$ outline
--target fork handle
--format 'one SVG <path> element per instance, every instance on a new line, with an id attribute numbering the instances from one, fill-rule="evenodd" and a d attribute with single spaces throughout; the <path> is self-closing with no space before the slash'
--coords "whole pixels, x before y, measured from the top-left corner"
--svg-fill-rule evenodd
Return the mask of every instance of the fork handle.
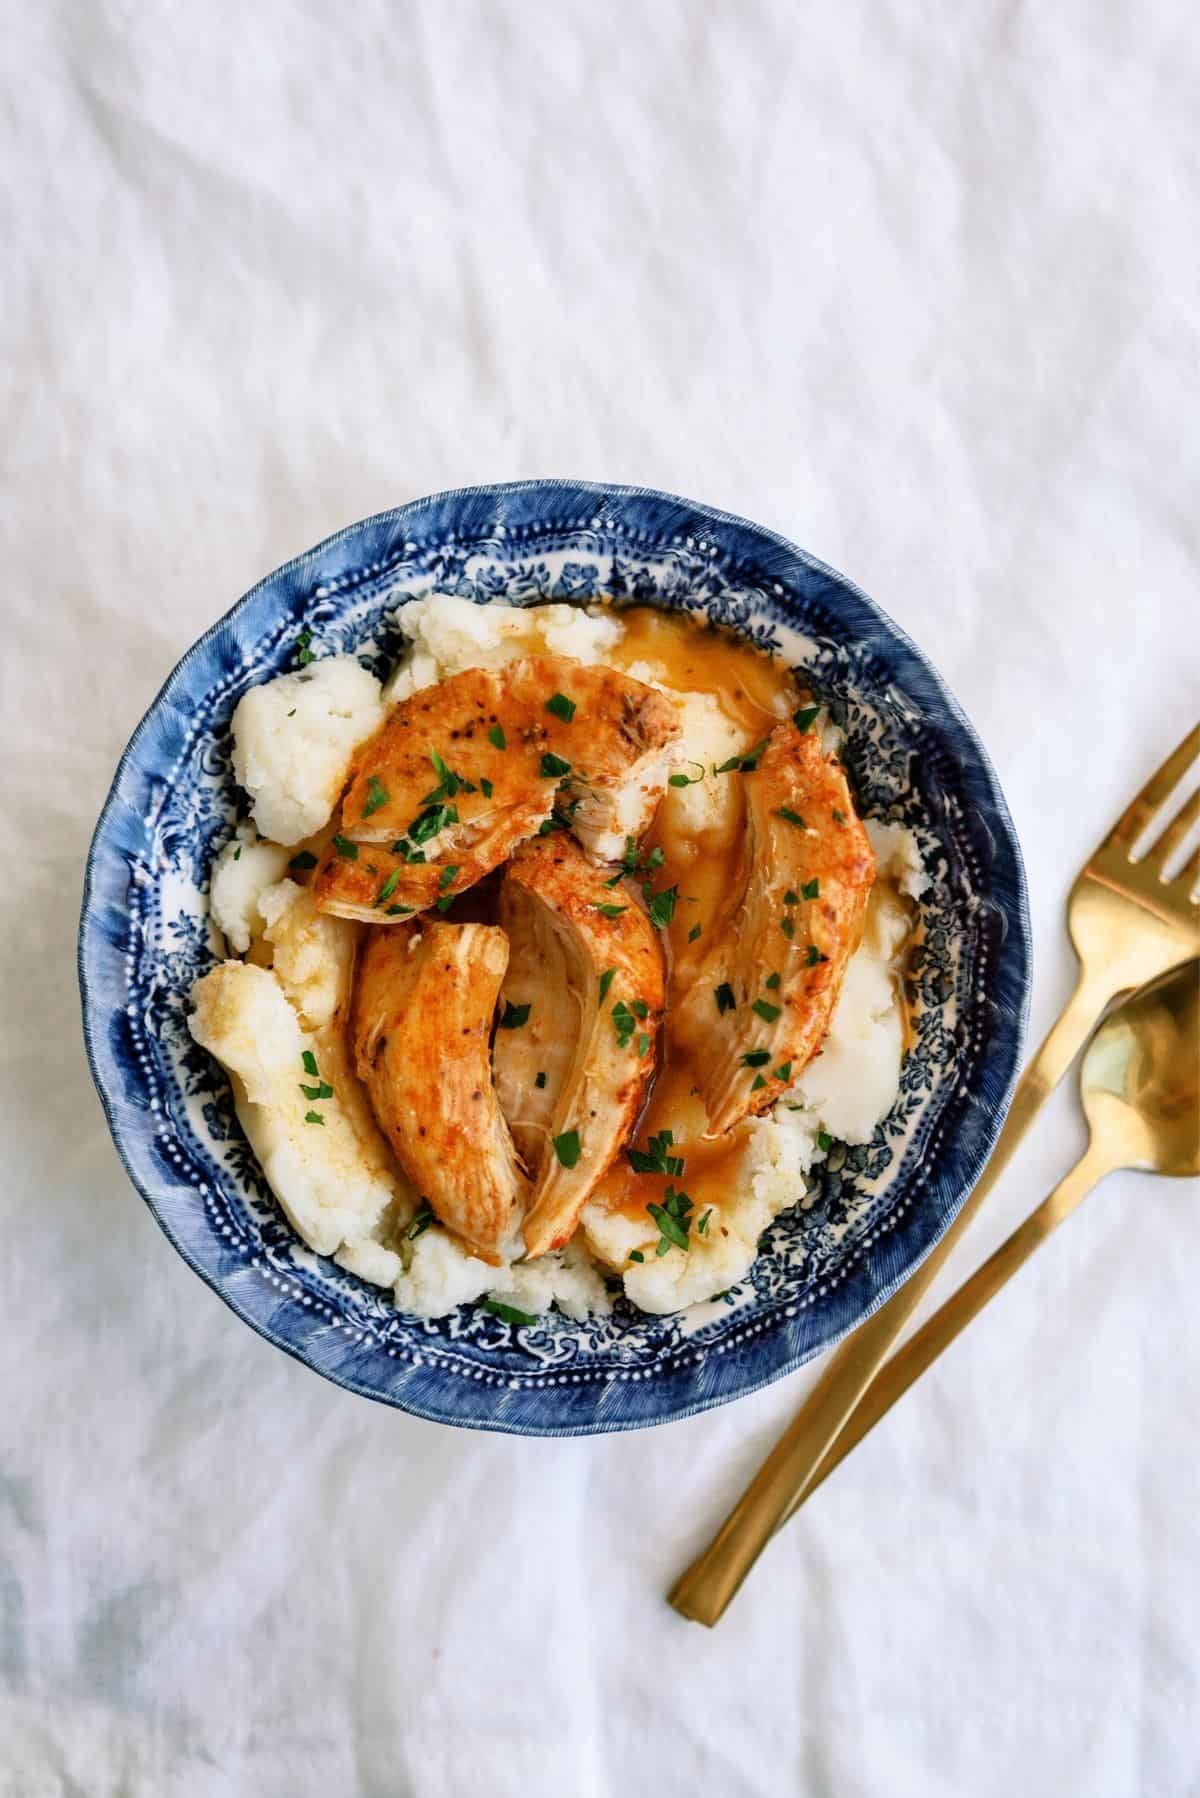
<path id="1" fill-rule="evenodd" d="M 963 1235 L 1049 1093 L 1058 1084 L 1110 999 L 1124 986 L 1120 970 L 1083 966 L 1072 998 L 1018 1083 L 1009 1114 L 987 1165 L 953 1222 L 926 1258 L 885 1305 L 858 1328 L 836 1352 L 809 1397 L 707 1548 L 681 1576 L 668 1595 L 671 1605 L 684 1616 L 712 1627 L 719 1619 L 775 1531 L 802 1502 L 827 1454 L 958 1240 Z"/>
<path id="2" fill-rule="evenodd" d="M 936 1360 L 1086 1196 L 1115 1167 L 1112 1159 L 1092 1143 L 1081 1159 L 1046 1198 L 880 1370 L 822 1460 L 801 1501 L 806 1500 L 875 1425 Z"/>

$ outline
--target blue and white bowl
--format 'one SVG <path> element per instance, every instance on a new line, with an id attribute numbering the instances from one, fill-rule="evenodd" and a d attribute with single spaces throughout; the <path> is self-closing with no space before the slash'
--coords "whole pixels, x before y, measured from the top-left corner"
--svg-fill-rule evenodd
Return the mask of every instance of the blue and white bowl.
<path id="1" fill-rule="evenodd" d="M 1030 937 L 1023 866 L 1010 817 L 988 757 L 957 703 L 919 650 L 860 590 L 773 532 L 701 505 L 644 489 L 549 480 L 458 490 L 411 503 L 348 528 L 261 581 L 184 656 L 128 743 L 100 819 L 87 863 L 79 951 L 85 1042 L 113 1137 L 131 1178 L 175 1247 L 242 1319 L 339 1385 L 437 1421 L 535 1435 L 585 1434 L 661 1423 L 733 1399 L 787 1373 L 852 1329 L 891 1294 L 948 1227 L 979 1174 L 1001 1127 L 1018 1064 L 1030 979 Z M 707 615 L 798 666 L 847 732 L 845 754 L 868 812 L 915 829 L 934 883 L 923 901 L 923 938 L 914 969 L 916 1034 L 893 1111 L 868 1144 L 821 1171 L 812 1203 L 778 1217 L 745 1284 L 691 1316 L 646 1317 L 620 1301 L 612 1316 L 578 1324 L 556 1314 L 517 1330 L 476 1306 L 432 1322 L 400 1314 L 386 1295 L 304 1248 L 272 1199 L 240 1130 L 226 1078 L 186 1031 L 186 997 L 193 980 L 213 964 L 205 898 L 212 852 L 229 835 L 238 800 L 230 766 L 230 715 L 246 688 L 292 666 L 296 634 L 307 626 L 318 651 L 354 652 L 382 675 L 400 646 L 392 615 L 410 598 L 434 593 L 521 604 L 545 599 L 634 601 Z"/>

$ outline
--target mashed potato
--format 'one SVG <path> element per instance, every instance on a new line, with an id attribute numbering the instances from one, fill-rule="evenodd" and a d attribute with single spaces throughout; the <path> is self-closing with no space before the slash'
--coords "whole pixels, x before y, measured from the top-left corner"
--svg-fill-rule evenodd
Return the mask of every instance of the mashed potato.
<path id="1" fill-rule="evenodd" d="M 533 1316 L 555 1306 L 576 1320 L 611 1308 L 604 1270 L 621 1277 L 629 1300 L 649 1313 L 668 1314 L 709 1299 L 746 1278 L 762 1233 L 780 1213 L 804 1199 L 806 1175 L 824 1157 L 823 1140 L 866 1143 L 896 1101 L 904 1044 L 896 969 L 911 927 L 911 904 L 929 885 L 913 835 L 898 824 L 866 823 L 879 864 L 861 946 L 850 963 L 824 1048 L 770 1114 L 751 1121 L 741 1162 L 702 1234 L 691 1230 L 688 1249 L 655 1254 L 659 1233 L 651 1220 L 587 1204 L 576 1236 L 563 1251 L 498 1268 L 475 1257 L 436 1224 L 409 1229 L 418 1204 L 376 1129 L 361 1087 L 344 1061 L 336 1014 L 348 991 L 358 927 L 318 913 L 307 891 L 288 878 L 286 849 L 327 824 L 355 748 L 381 723 L 385 706 L 451 674 L 533 653 L 559 654 L 595 664 L 617 650 L 625 628 L 618 615 L 554 604 L 522 609 L 438 596 L 406 603 L 396 616 L 411 650 L 384 689 L 351 658 L 331 658 L 252 690 L 234 713 L 235 772 L 254 800 L 255 822 L 274 842 L 258 842 L 248 826 L 218 857 L 212 877 L 212 914 L 233 949 L 272 966 L 227 962 L 195 985 L 192 1034 L 230 1070 L 242 1125 L 285 1212 L 308 1245 L 368 1282 L 392 1289 L 398 1308 L 432 1318 L 488 1296 Z M 667 692 L 681 714 L 683 756 L 704 776 L 664 796 L 665 826 L 679 844 L 726 830 L 735 814 L 734 788 L 711 771 L 749 746 L 746 729 L 726 716 L 714 694 L 673 690 L 648 662 L 625 670 Z M 336 1092 L 317 1105 L 323 1124 L 304 1121 L 312 1106 L 300 1091 L 305 1047 L 311 1047 Z"/>
<path id="2" fill-rule="evenodd" d="M 252 799 L 252 815 L 262 837 L 292 847 L 325 826 L 339 797 L 353 752 L 383 723 L 380 683 L 351 656 L 317 659 L 303 670 L 283 675 L 249 690 L 237 704 L 232 721 L 234 775 Z"/>

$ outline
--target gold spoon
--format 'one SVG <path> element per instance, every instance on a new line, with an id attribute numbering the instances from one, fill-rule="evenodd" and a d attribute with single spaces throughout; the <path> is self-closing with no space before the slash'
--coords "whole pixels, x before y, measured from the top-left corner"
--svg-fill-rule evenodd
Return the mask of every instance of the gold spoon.
<path id="1" fill-rule="evenodd" d="M 793 1512 L 956 1337 L 1101 1179 L 1116 1169 L 1131 1168 L 1179 1177 L 1200 1173 L 1200 960 L 1193 959 L 1139 988 L 1106 1016 L 1089 1044 L 1081 1066 L 1081 1092 L 1091 1137 L 1085 1154 L 1047 1198 L 881 1370 L 784 1519 Z M 711 1626 L 719 1619 L 763 1546 L 762 1522 L 780 1515 L 776 1482 L 787 1477 L 790 1443 L 786 1433 L 711 1545 L 681 1577 L 670 1594 L 670 1603 L 687 1617 Z"/>

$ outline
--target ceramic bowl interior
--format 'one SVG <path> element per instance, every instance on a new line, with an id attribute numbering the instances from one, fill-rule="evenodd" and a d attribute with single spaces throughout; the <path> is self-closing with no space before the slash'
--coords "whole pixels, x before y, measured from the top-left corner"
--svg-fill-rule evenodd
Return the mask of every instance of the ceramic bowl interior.
<path id="1" fill-rule="evenodd" d="M 176 1248 L 241 1317 L 274 1342 L 339 1384 L 435 1420 L 531 1434 L 590 1433 L 662 1422 L 740 1396 L 785 1373 L 851 1329 L 887 1297 L 945 1230 L 980 1171 L 1002 1122 L 1019 1058 L 1029 979 L 1029 927 L 1022 865 L 1010 818 L 988 759 L 963 713 L 924 657 L 860 590 L 774 533 L 697 504 L 644 490 L 545 480 L 452 492 L 401 507 L 347 529 L 260 582 L 185 655 L 135 733 L 121 762 L 89 855 L 80 940 L 80 972 L 88 1053 L 114 1138 L 132 1179 Z M 187 990 L 215 960 L 207 918 L 207 872 L 242 803 L 230 769 L 230 715 L 245 689 L 293 665 L 296 635 L 307 626 L 319 652 L 352 652 L 382 675 L 401 648 L 394 616 L 411 597 L 463 595 L 478 603 L 633 602 L 694 613 L 732 627 L 800 670 L 846 731 L 845 757 L 865 811 L 915 829 L 931 876 L 910 985 L 915 1035 L 894 1109 L 866 1146 L 834 1151 L 806 1205 L 781 1215 L 765 1238 L 750 1277 L 721 1300 L 671 1318 L 649 1318 L 620 1301 L 611 1317 L 578 1324 L 555 1314 L 519 1332 L 477 1306 L 431 1322 L 398 1313 L 386 1295 L 304 1248 L 273 1201 L 239 1128 L 226 1078 L 186 1031 Z"/>

